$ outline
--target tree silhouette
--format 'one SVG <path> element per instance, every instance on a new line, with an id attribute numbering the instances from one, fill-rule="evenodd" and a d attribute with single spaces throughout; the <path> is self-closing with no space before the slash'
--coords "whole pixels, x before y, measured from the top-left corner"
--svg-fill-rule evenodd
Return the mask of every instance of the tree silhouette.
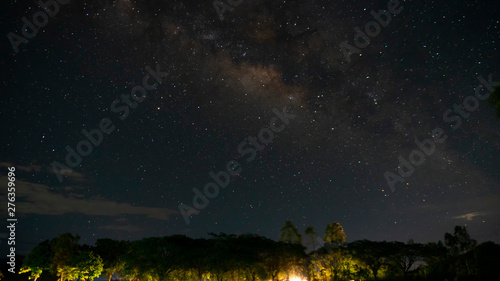
<path id="1" fill-rule="evenodd" d="M 120 272 L 124 266 L 124 262 L 121 257 L 128 251 L 129 244 L 125 241 L 121 241 L 109 239 L 105 238 L 106 239 L 98 239 L 96 242 L 95 252 L 103 259 L 103 273 L 108 277 L 108 281 L 111 281 L 112 275 L 116 272 Z"/>
<path id="2" fill-rule="evenodd" d="M 489 101 L 493 106 L 496 112 L 498 117 L 500 117 L 500 85 L 497 85 L 494 89 L 494 91 L 490 93 Z"/>
<path id="3" fill-rule="evenodd" d="M 460 268 L 464 268 L 461 265 L 462 260 L 464 261 L 467 275 L 471 274 L 467 253 L 474 249 L 477 243 L 476 240 L 472 239 L 468 233 L 465 226 L 455 226 L 454 234 L 446 233 L 445 236 L 445 244 L 448 248 L 449 254 L 454 264 L 456 276 L 460 276 L 461 272 Z"/>
<path id="4" fill-rule="evenodd" d="M 53 278 L 47 271 L 58 275 L 60 280 L 92 280 L 103 272 L 109 281 L 114 272 L 119 272 L 121 280 L 134 281 L 164 281 L 168 280 L 185 281 L 199 280 L 226 281 L 290 281 L 292 274 L 307 276 L 310 281 L 365 280 L 452 280 L 457 276 L 462 279 L 473 280 L 500 280 L 498 266 L 500 262 L 500 245 L 488 241 L 477 246 L 475 242 L 469 235 L 465 227 L 457 226 L 453 234 L 445 233 L 445 245 L 441 242 L 423 244 L 412 242 L 381 242 L 362 240 L 346 243 L 346 236 L 341 225 L 335 222 L 327 226 L 323 245 L 306 255 L 304 246 L 299 243 L 298 232 L 291 222 L 287 222 L 282 230 L 282 241 L 278 242 L 255 234 L 236 235 L 223 233 L 217 234 L 210 233 L 210 239 L 194 239 L 181 235 L 145 238 L 132 242 L 107 239 L 98 239 L 95 247 L 78 244 L 79 237 L 68 233 L 63 234 L 49 241 L 42 242 L 31 251 L 23 263 L 22 272 L 31 272 L 30 279 L 44 280 Z M 316 231 L 309 226 L 306 235 L 310 241 Z"/>
<path id="5" fill-rule="evenodd" d="M 307 246 L 311 246 L 313 251 L 317 248 L 316 247 L 318 236 L 316 231 L 313 226 L 308 226 L 305 231 L 306 243 Z"/>
<path id="6" fill-rule="evenodd" d="M 389 250 L 389 243 L 385 242 L 378 242 L 366 240 L 360 240 L 350 243 L 348 246 L 354 256 L 365 264 L 370 269 L 374 279 L 378 281 L 378 274 L 380 269 L 386 262 Z"/>
<path id="7" fill-rule="evenodd" d="M 285 224 L 281 230 L 281 234 L 280 241 L 288 243 L 297 244 L 302 244 L 302 238 L 297 229 L 293 224 L 291 221 L 286 221 Z"/>

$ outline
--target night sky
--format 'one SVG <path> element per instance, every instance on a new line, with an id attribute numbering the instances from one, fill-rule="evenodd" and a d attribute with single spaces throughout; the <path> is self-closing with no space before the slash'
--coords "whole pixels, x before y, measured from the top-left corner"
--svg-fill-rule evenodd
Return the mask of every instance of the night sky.
<path id="1" fill-rule="evenodd" d="M 206 237 L 208 232 L 255 233 L 277 240 L 285 220 L 292 220 L 302 234 L 307 226 L 314 226 L 322 236 L 327 224 L 338 221 L 344 228 L 349 242 L 360 239 L 425 242 L 443 240 L 444 232 L 452 232 L 455 225 L 466 225 L 473 239 L 500 243 L 500 121 L 488 101 L 475 98 L 475 93 L 488 94 L 488 88 L 477 78 L 499 82 L 500 3 L 496 1 L 403 1 L 387 5 L 391 1 L 240 1 L 220 2 L 217 7 L 224 11 L 221 18 L 210 0 L 202 1 L 69 1 L 53 13 L 33 37 L 22 40 L 23 17 L 33 23 L 33 14 L 43 9 L 34 1 L 1 1 L 1 97 L 0 202 L 3 221 L 7 218 L 7 167 L 16 167 L 16 206 L 18 253 L 26 251 L 38 243 L 66 232 L 79 233 L 82 242 L 92 244 L 99 238 L 134 240 L 145 237 L 184 234 L 193 237 Z M 228 161 L 239 163 L 225 188 L 209 185 L 210 198 L 196 202 L 207 206 L 184 218 L 180 210 L 193 210 L 194 187 L 202 193 L 206 185 L 213 181 L 210 172 L 225 171 Z M 94 135 L 92 150 L 72 167 L 66 161 L 68 149 L 76 151 L 79 143 L 91 144 L 83 132 L 96 132 L 101 126 L 110 134 Z M 420 148 L 414 141 L 428 141 L 429 155 L 413 152 L 414 172 L 404 177 L 398 173 L 399 155 L 408 160 L 412 151 Z M 381 12 L 379 30 L 372 29 L 369 44 L 358 35 L 380 9 L 391 10 L 390 20 Z M 385 178 L 390 172 L 395 178 L 392 188 Z M 67 167 L 59 181 L 57 168 Z M 4 227 L 1 244 L 3 248 L 7 234 Z M 87 153 L 88 146 L 80 145 L 80 151 Z"/>

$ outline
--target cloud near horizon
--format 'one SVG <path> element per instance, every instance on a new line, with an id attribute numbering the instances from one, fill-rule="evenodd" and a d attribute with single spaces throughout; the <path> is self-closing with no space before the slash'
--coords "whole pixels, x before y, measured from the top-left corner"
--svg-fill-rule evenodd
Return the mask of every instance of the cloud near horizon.
<path id="1" fill-rule="evenodd" d="M 39 165 L 33 165 L 25 166 L 12 163 L 8 162 L 0 162 L 0 167 L 15 167 L 16 171 L 32 172 L 53 174 L 55 173 L 53 169 L 49 168 L 45 168 Z M 82 181 L 86 180 L 84 174 L 75 171 L 71 169 L 67 170 L 64 170 L 64 174 L 63 177 L 64 177 L 71 180 L 78 181 Z"/>
<path id="2" fill-rule="evenodd" d="M 67 195 L 53 192 L 49 186 L 42 184 L 33 183 L 21 180 L 16 180 L 16 206 L 19 212 L 24 215 L 32 214 L 43 215 L 53 215 L 80 214 L 92 216 L 106 216 L 111 217 L 123 215 L 143 215 L 149 218 L 160 220 L 169 220 L 171 216 L 177 214 L 177 211 L 166 208 L 140 207 L 132 205 L 128 203 L 121 203 L 114 201 L 110 201 L 103 198 L 99 198 L 86 199 L 82 194 L 70 193 Z M 7 177 L 1 176 L 0 182 L 3 186 L 7 186 Z M 6 197 L 6 193 L 2 192 L 0 198 Z"/>

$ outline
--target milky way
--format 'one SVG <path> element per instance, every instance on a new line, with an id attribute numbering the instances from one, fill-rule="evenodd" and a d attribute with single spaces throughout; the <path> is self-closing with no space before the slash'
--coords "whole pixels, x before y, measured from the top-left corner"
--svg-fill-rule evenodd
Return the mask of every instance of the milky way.
<path id="1" fill-rule="evenodd" d="M 72 1 L 62 6 L 28 43 L 20 43 L 17 54 L 6 35 L 2 43 L 2 126 L 1 183 L 6 183 L 7 167 L 14 166 L 18 172 L 18 213 L 23 222 L 18 235 L 27 250 L 34 244 L 67 231 L 81 234 L 83 242 L 91 243 L 101 237 L 127 239 L 183 233 L 202 238 L 209 232 L 256 233 L 276 239 L 285 220 L 292 220 L 302 233 L 310 225 L 321 231 L 331 222 L 340 222 L 349 239 L 438 241 L 456 225 L 467 225 L 473 239 L 499 241 L 500 189 L 500 120 L 489 103 L 482 100 L 457 129 L 442 115 L 478 90 L 487 94 L 478 77 L 500 81 L 498 70 L 499 6 L 498 1 L 456 1 L 452 4 L 400 1 L 400 13 L 392 13 L 365 47 L 356 46 L 358 30 L 366 33 L 365 25 L 377 21 L 373 14 L 388 9 L 388 1 L 246 1 L 224 12 L 222 21 L 211 1 L 153 1 L 141 2 L 120 0 L 95 3 Z M 213 180 L 208 173 L 226 170 L 227 162 L 237 158 L 243 169 L 197 214 L 192 214 L 188 225 L 178 209 L 180 204 L 193 207 L 194 192 Z M 431 138 L 438 126 L 447 136 L 411 175 L 390 187 L 384 175 L 388 171 L 398 176 L 399 154 L 407 159 L 418 146 L 415 142 Z M 274 132 L 272 142 L 259 149 L 251 162 L 237 148 L 251 136 L 257 136 L 284 107 L 295 116 L 283 130 Z M 78 143 L 87 137 L 81 131 L 96 129 L 105 117 L 115 127 L 75 168 L 66 164 L 67 145 L 76 151 Z M 36 3 L 3 2 L 2 33 L 22 35 L 23 16 L 30 20 L 40 8 Z M 166 74 L 161 80 L 149 79 L 155 86 L 132 108 L 125 119 L 110 106 L 123 95 L 130 95 L 151 71 L 147 68 L 158 68 Z M 51 164 L 56 161 L 68 167 L 60 182 Z M 347 59 L 343 42 L 358 48 Z"/>

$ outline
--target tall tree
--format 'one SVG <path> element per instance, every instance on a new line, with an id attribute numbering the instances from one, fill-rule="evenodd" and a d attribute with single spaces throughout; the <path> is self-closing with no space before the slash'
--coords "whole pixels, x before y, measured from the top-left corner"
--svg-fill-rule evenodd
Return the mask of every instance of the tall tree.
<path id="1" fill-rule="evenodd" d="M 426 265 L 425 268 L 427 277 L 434 280 L 443 280 L 447 278 L 452 278 L 455 276 L 448 276 L 449 270 L 449 259 L 447 255 L 447 249 L 441 241 L 436 242 L 430 242 L 425 245 L 424 250 L 424 260 Z"/>
<path id="2" fill-rule="evenodd" d="M 211 275 L 213 275 L 217 281 L 222 281 L 225 275 L 231 271 L 235 270 L 239 259 L 239 255 L 235 251 L 238 246 L 234 241 L 236 237 L 233 235 L 229 235 L 222 233 L 218 235 L 216 234 L 208 233 L 214 238 L 210 239 L 209 246 L 208 263 L 210 270 Z"/>
<path id="3" fill-rule="evenodd" d="M 196 280 L 203 281 L 207 278 L 204 278 L 209 270 L 208 263 L 209 265 L 209 258 L 208 260 L 210 244 L 209 240 L 201 238 L 199 239 L 190 239 L 184 248 L 183 254 L 183 258 L 182 267 L 185 272 L 192 277 L 191 280 Z"/>
<path id="4" fill-rule="evenodd" d="M 328 243 L 313 253 L 312 259 L 313 267 L 315 270 L 319 271 L 321 279 L 325 278 L 325 279 L 334 281 L 343 279 L 348 277 L 343 274 L 350 270 L 350 263 L 349 258 L 347 254 L 347 249 L 343 245 Z"/>
<path id="5" fill-rule="evenodd" d="M 53 253 L 50 248 L 50 243 L 47 239 L 32 249 L 24 261 L 22 266 L 20 269 L 19 274 L 25 273 L 27 272 L 31 272 L 29 279 L 33 279 L 35 281 L 39 278 L 43 271 L 51 269 L 50 268 L 53 256 Z"/>
<path id="6" fill-rule="evenodd" d="M 273 281 L 277 280 L 280 273 L 286 273 L 290 269 L 300 266 L 303 262 L 305 257 L 304 248 L 301 244 L 293 243 L 280 242 L 276 242 L 271 240 L 267 240 L 264 246 L 264 250 L 260 253 L 263 263 L 264 267 L 271 279 Z"/>
<path id="7" fill-rule="evenodd" d="M 52 261 L 52 268 L 55 273 L 60 277 L 60 281 L 78 278 L 74 275 L 75 273 L 74 260 L 78 253 L 79 247 L 78 242 L 80 238 L 78 235 L 74 236 L 70 233 L 65 233 L 54 239 L 50 242 L 50 247 L 54 254 Z"/>
<path id="8" fill-rule="evenodd" d="M 79 252 L 78 256 L 74 259 L 74 264 L 76 268 L 76 274 L 79 279 L 90 281 L 100 276 L 103 270 L 103 261 L 100 256 L 95 254 L 91 251 L 84 250 Z"/>
<path id="9" fill-rule="evenodd" d="M 115 272 L 119 272 L 123 269 L 124 265 L 124 261 L 121 257 L 128 251 L 129 243 L 125 241 L 121 241 L 109 239 L 98 239 L 96 242 L 96 246 L 95 251 L 103 260 L 103 273 L 108 277 L 108 281 L 110 281 L 112 277 Z"/>
<path id="10" fill-rule="evenodd" d="M 283 242 L 295 244 L 302 244 L 302 238 L 297 229 L 293 224 L 291 221 L 286 221 L 284 226 L 282 227 L 280 241 Z"/>
<path id="11" fill-rule="evenodd" d="M 343 228 L 340 224 L 341 223 L 331 223 L 333 224 L 328 224 L 325 231 L 325 235 L 323 239 L 324 242 L 327 243 L 340 245 L 346 242 L 346 235 Z"/>
<path id="12" fill-rule="evenodd" d="M 306 228 L 305 232 L 306 242 L 306 246 L 310 246 L 312 247 L 312 251 L 314 251 L 316 248 L 318 236 L 316 230 L 311 226 L 310 226 Z"/>
<path id="13" fill-rule="evenodd" d="M 393 267 L 399 269 L 400 273 L 404 276 L 405 280 L 409 274 L 419 271 L 418 267 L 419 261 L 423 260 L 423 245 L 416 243 L 412 240 L 410 240 L 406 243 L 400 242 L 391 242 L 390 258 Z"/>
<path id="14" fill-rule="evenodd" d="M 448 233 L 445 234 L 445 244 L 448 248 L 449 254 L 454 262 L 455 270 L 458 277 L 460 274 L 461 262 L 464 261 L 467 275 L 471 274 L 467 253 L 473 250 L 477 244 L 476 240 L 472 239 L 468 233 L 465 226 L 456 226 L 454 230 L 454 234 Z"/>
<path id="15" fill-rule="evenodd" d="M 349 244 L 348 247 L 353 255 L 355 257 L 364 263 L 371 271 L 374 279 L 377 280 L 379 271 L 385 263 L 388 253 L 388 243 L 384 241 L 385 242 L 380 242 L 365 240 L 359 240 Z"/>
<path id="16" fill-rule="evenodd" d="M 264 269 L 264 264 L 260 254 L 266 251 L 266 246 L 270 239 L 253 234 L 245 234 L 238 236 L 237 243 L 241 247 L 238 249 L 240 265 L 245 275 L 245 280 L 255 281 L 264 279 L 268 279 L 269 275 L 267 273 Z"/>
<path id="17" fill-rule="evenodd" d="M 323 240 L 325 243 L 314 255 L 313 261 L 315 265 L 320 271 L 323 277 L 330 277 L 330 280 L 338 280 L 341 274 L 346 271 L 349 266 L 349 263 L 344 245 L 346 241 L 346 236 L 342 226 L 338 223 L 327 224 Z"/>
<path id="18" fill-rule="evenodd" d="M 147 238 L 144 238 L 138 241 L 134 241 L 132 244 L 132 250 L 131 254 L 133 258 L 131 261 L 132 267 L 138 271 L 139 275 L 139 279 L 147 278 L 159 279 L 162 273 L 162 263 L 165 262 L 162 255 L 164 251 L 163 239 L 158 237 L 151 237 Z"/>

